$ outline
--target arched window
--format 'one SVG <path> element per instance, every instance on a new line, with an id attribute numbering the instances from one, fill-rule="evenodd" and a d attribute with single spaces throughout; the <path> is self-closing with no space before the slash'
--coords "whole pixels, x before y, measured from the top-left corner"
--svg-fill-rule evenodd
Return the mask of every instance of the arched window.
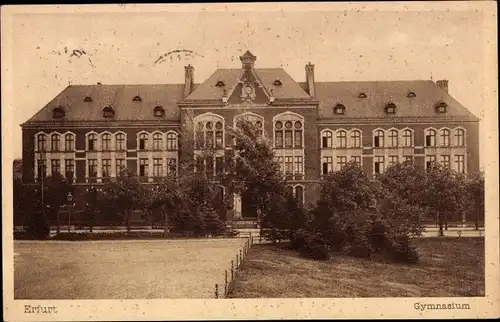
<path id="1" fill-rule="evenodd" d="M 37 147 L 38 151 L 46 151 L 46 135 L 44 134 L 39 134 L 37 137 Z"/>
<path id="2" fill-rule="evenodd" d="M 336 133 L 336 139 L 337 139 L 336 143 L 336 147 L 339 148 L 346 148 L 347 146 L 347 135 L 345 130 L 338 130 Z"/>
<path id="3" fill-rule="evenodd" d="M 161 133 L 156 133 L 154 134 L 153 135 L 153 150 L 162 150 L 163 148 L 163 134 Z"/>
<path id="4" fill-rule="evenodd" d="M 258 136 L 262 136 L 264 134 L 263 129 L 264 131 L 264 121 L 263 117 L 257 114 L 249 112 L 236 116 L 234 119 L 234 125 L 239 128 L 241 120 L 242 121 L 247 121 L 251 123 L 255 128 Z"/>
<path id="5" fill-rule="evenodd" d="M 167 150 L 177 150 L 177 135 L 174 133 L 168 133 L 167 136 Z"/>
<path id="6" fill-rule="evenodd" d="M 458 146 L 465 146 L 465 132 L 464 130 L 459 128 L 455 130 L 455 145 Z"/>
<path id="7" fill-rule="evenodd" d="M 425 146 L 428 147 L 432 147 L 436 146 L 436 131 L 433 129 L 427 129 L 425 132 Z"/>
<path id="8" fill-rule="evenodd" d="M 398 131 L 396 130 L 390 130 L 388 136 L 388 141 L 389 147 L 398 147 Z"/>
<path id="9" fill-rule="evenodd" d="M 148 144 L 148 139 L 149 135 L 146 133 L 141 133 L 139 136 L 139 150 L 147 150 Z"/>
<path id="10" fill-rule="evenodd" d="M 332 131 L 328 130 L 327 131 L 323 131 L 321 135 L 322 139 L 321 140 L 322 148 L 331 148 L 333 143 L 333 135 Z"/>
<path id="11" fill-rule="evenodd" d="M 210 113 L 206 113 L 195 118 L 196 129 L 195 136 L 195 144 L 198 149 L 206 148 L 211 149 L 222 149 L 224 145 L 224 129 L 223 118 L 217 115 Z"/>
<path id="12" fill-rule="evenodd" d="M 125 135 L 126 134 L 121 133 L 117 133 L 115 139 L 116 137 L 116 150 L 118 151 L 122 151 L 126 150 Z"/>
<path id="13" fill-rule="evenodd" d="M 302 117 L 296 114 L 289 112 L 287 112 L 282 114 L 278 115 L 273 119 L 274 125 L 274 134 L 275 148 L 303 148 L 303 131 L 304 125 Z"/>
<path id="14" fill-rule="evenodd" d="M 402 143 L 403 147 L 411 147 L 413 142 L 412 137 L 412 131 L 408 129 L 404 129 L 402 135 Z"/>
<path id="15" fill-rule="evenodd" d="M 296 186 L 295 187 L 295 198 L 301 203 L 305 202 L 304 201 L 304 190 L 303 186 L 299 185 L 298 185 Z"/>
<path id="16" fill-rule="evenodd" d="M 51 139 L 51 151 L 59 151 L 60 149 L 60 135 L 58 134 L 52 134 Z"/>
<path id="17" fill-rule="evenodd" d="M 351 146 L 354 148 L 360 148 L 361 146 L 361 132 L 358 130 L 355 130 L 351 131 Z"/>
<path id="18" fill-rule="evenodd" d="M 102 136 L 102 150 L 105 151 L 110 151 L 111 149 L 111 134 L 107 133 L 104 133 Z"/>
<path id="19" fill-rule="evenodd" d="M 451 130 L 443 128 L 445 129 L 441 129 L 440 134 L 440 140 L 441 146 L 450 146 L 450 131 Z"/>
<path id="20" fill-rule="evenodd" d="M 92 133 L 87 136 L 88 148 L 89 151 L 95 151 L 97 148 L 97 135 L 93 133 Z"/>
<path id="21" fill-rule="evenodd" d="M 384 147 L 384 131 L 382 130 L 376 130 L 374 133 L 374 147 Z"/>
<path id="22" fill-rule="evenodd" d="M 75 140 L 74 135 L 70 133 L 69 133 L 65 135 L 65 151 L 74 151 L 75 149 L 75 144 L 74 146 Z"/>

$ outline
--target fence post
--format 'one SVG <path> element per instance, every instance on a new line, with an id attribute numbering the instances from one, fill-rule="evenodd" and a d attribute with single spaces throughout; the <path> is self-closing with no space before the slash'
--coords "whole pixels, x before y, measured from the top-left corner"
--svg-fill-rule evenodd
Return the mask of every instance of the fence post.
<path id="1" fill-rule="evenodd" d="M 239 258 L 237 253 L 236 258 L 236 267 L 237 269 L 239 265 L 238 262 L 239 262 L 238 258 Z"/>
<path id="2" fill-rule="evenodd" d="M 215 284 L 215 298 L 219 298 L 218 284 Z"/>
<path id="3" fill-rule="evenodd" d="M 231 281 L 233 280 L 234 276 L 234 262 L 235 261 L 231 260 Z"/>
<path id="4" fill-rule="evenodd" d="M 228 273 L 226 269 L 225 272 L 225 283 L 224 294 L 227 295 L 228 291 Z"/>

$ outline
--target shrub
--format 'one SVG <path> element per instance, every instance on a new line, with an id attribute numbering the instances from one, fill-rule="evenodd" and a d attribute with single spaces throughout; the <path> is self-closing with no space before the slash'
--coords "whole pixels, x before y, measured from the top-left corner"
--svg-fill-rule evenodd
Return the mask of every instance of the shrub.
<path id="1" fill-rule="evenodd" d="M 290 248 L 297 250 L 301 248 L 301 247 L 305 245 L 307 236 L 308 236 L 308 232 L 304 229 L 299 229 L 293 234 L 293 238 L 291 238 L 290 243 Z"/>
<path id="2" fill-rule="evenodd" d="M 321 234 L 315 233 L 310 233 L 305 239 L 303 244 L 299 250 L 300 255 L 306 258 L 321 260 L 328 260 L 330 256 L 329 255 L 329 247 L 327 241 L 322 238 Z"/>
<path id="3" fill-rule="evenodd" d="M 391 259 L 397 262 L 410 263 L 417 263 L 419 259 L 419 255 L 415 247 L 411 245 L 411 241 L 409 237 L 405 235 L 401 235 L 396 238 L 390 250 L 389 254 Z"/>
<path id="4" fill-rule="evenodd" d="M 46 215 L 43 212 L 39 211 L 37 212 L 33 212 L 31 216 L 29 217 L 27 225 L 26 232 L 27 237 L 34 239 L 48 239 L 50 232 L 50 226 L 49 221 Z"/>

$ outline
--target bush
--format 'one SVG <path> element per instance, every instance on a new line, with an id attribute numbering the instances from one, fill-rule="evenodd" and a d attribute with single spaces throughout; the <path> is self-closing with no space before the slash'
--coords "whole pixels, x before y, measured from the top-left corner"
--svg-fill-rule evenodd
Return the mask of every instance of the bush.
<path id="1" fill-rule="evenodd" d="M 300 255 L 306 258 L 321 260 L 328 260 L 330 256 L 329 255 L 329 246 L 326 240 L 322 238 L 321 234 L 315 233 L 310 233 L 304 240 L 304 244 L 300 247 L 299 251 Z"/>
<path id="2" fill-rule="evenodd" d="M 419 255 L 414 246 L 412 245 L 409 237 L 405 235 L 401 235 L 396 238 L 390 250 L 389 254 L 391 259 L 397 262 L 410 263 L 417 263 L 419 259 Z"/>
<path id="3" fill-rule="evenodd" d="M 48 239 L 50 232 L 50 226 L 49 221 L 46 215 L 40 211 L 35 212 L 29 217 L 26 229 L 26 237 L 34 239 Z"/>
<path id="4" fill-rule="evenodd" d="M 308 232 L 304 229 L 300 229 L 294 233 L 293 236 L 290 241 L 290 248 L 297 250 L 301 248 L 301 247 L 305 245 L 307 236 L 308 236 Z"/>

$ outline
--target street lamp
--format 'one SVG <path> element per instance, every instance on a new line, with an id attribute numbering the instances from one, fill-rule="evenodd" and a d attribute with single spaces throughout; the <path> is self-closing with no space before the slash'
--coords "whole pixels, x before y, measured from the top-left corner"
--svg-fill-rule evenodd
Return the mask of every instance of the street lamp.
<path id="1" fill-rule="evenodd" d="M 71 192 L 68 192 L 67 198 L 68 204 L 68 234 L 70 234 L 71 212 L 71 204 L 73 200 L 73 194 L 72 196 Z"/>

